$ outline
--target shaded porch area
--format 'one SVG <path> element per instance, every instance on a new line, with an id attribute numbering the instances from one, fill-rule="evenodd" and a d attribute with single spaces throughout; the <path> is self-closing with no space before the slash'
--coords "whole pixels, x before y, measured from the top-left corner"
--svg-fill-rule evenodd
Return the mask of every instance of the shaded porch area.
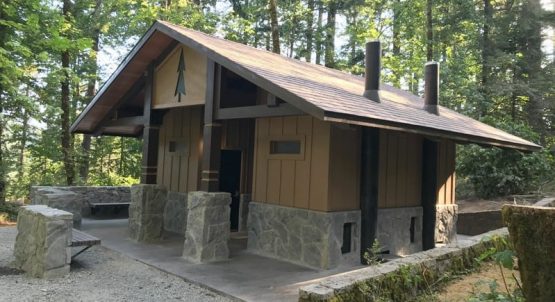
<path id="1" fill-rule="evenodd" d="M 247 301 L 298 301 L 298 289 L 302 286 L 318 282 L 321 278 L 343 273 L 363 266 L 340 266 L 332 270 L 316 270 L 282 261 L 257 255 L 246 250 L 247 239 L 246 234 L 237 232 L 232 234 L 229 243 L 230 256 L 229 260 L 205 264 L 194 264 L 182 258 L 184 236 L 177 234 L 165 233 L 163 239 L 154 243 L 138 243 L 130 239 L 128 233 L 128 219 L 98 219 L 84 218 L 82 224 L 82 230 L 101 239 L 104 246 L 149 265 L 225 295 Z"/>

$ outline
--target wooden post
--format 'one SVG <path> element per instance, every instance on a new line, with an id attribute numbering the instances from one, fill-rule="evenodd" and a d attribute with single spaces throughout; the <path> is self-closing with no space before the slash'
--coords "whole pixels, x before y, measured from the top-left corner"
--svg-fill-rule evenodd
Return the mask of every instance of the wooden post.
<path id="1" fill-rule="evenodd" d="M 201 182 L 201 190 L 208 192 L 219 192 L 219 176 L 221 148 L 222 125 L 214 117 L 215 110 L 219 105 L 221 77 L 221 66 L 216 64 L 212 60 L 208 60 L 207 65 L 207 74 L 206 99 L 204 111 L 203 148 Z"/>
<path id="2" fill-rule="evenodd" d="M 436 210 L 437 197 L 438 191 L 438 174 L 437 170 L 438 166 L 438 143 L 427 139 L 425 139 L 423 143 L 422 180 L 422 197 L 423 219 L 422 239 L 424 251 L 435 247 Z"/>
<path id="3" fill-rule="evenodd" d="M 159 131 L 161 120 L 160 115 L 152 111 L 152 102 L 154 65 L 152 63 L 147 71 L 144 89 L 144 108 L 143 112 L 144 119 L 143 138 L 142 163 L 141 184 L 156 184 L 157 172 L 157 166 L 159 138 Z"/>
<path id="4" fill-rule="evenodd" d="M 365 264 L 364 253 L 371 248 L 376 237 L 378 214 L 378 198 L 379 152 L 379 129 L 363 127 L 361 140 L 361 169 L 360 192 L 361 224 L 361 263 Z"/>

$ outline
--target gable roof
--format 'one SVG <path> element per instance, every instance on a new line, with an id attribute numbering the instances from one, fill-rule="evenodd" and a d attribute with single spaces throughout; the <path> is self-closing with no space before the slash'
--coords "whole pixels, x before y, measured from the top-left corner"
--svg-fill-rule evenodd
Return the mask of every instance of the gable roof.
<path id="1" fill-rule="evenodd" d="M 440 106 L 438 115 L 423 110 L 423 99 L 410 93 L 384 84 L 380 85 L 380 102 L 374 102 L 362 96 L 364 89 L 364 78 L 314 64 L 303 62 L 234 42 L 215 37 L 166 22 L 156 21 L 110 78 L 72 126 L 72 132 L 91 132 L 91 126 L 100 121 L 90 117 L 103 115 L 98 111 L 106 111 L 114 101 L 115 94 L 104 97 L 114 87 L 124 90 L 123 82 L 141 69 L 145 70 L 150 61 L 139 63 L 148 59 L 153 60 L 175 40 L 204 54 L 211 59 L 303 111 L 319 119 L 335 122 L 390 129 L 452 139 L 459 142 L 467 142 L 526 150 L 539 150 L 540 146 Z"/>

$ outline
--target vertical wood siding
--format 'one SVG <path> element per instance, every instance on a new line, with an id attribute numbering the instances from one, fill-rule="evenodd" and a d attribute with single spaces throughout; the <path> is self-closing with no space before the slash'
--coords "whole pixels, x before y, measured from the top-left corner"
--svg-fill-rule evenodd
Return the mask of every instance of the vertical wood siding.
<path id="1" fill-rule="evenodd" d="M 169 191 L 185 192 L 198 190 L 200 179 L 200 166 L 202 131 L 202 107 L 189 107 L 187 108 L 178 108 L 170 110 L 164 117 L 163 123 L 160 130 L 158 167 L 157 174 L 157 183 L 165 185 Z M 169 152 L 169 146 L 171 140 L 186 147 L 179 152 Z"/>
<path id="2" fill-rule="evenodd" d="M 443 140 L 438 143 L 438 182 L 437 187 L 438 189 L 437 204 L 455 204 L 455 188 L 456 176 L 455 172 L 456 154 L 456 146 L 453 141 Z"/>
<path id="3" fill-rule="evenodd" d="M 379 208 L 394 208 L 419 206 L 421 202 L 422 166 L 422 137 L 418 135 L 386 130 L 380 130 L 379 167 L 378 204 Z"/>
<path id="4" fill-rule="evenodd" d="M 227 120 L 223 121 L 222 130 L 222 149 L 239 150 L 242 152 L 241 157 L 241 183 L 240 193 L 251 193 L 252 189 L 254 146 L 254 120 L 250 119 L 238 119 L 236 120 Z"/>
<path id="5" fill-rule="evenodd" d="M 339 127 L 308 116 L 293 117 L 261 118 L 256 121 L 255 163 L 253 195 L 255 201 L 277 204 L 285 206 L 322 211 L 354 210 L 359 208 L 360 140 L 360 132 L 358 127 Z M 304 151 L 300 156 L 281 155 L 283 156 L 270 155 L 269 147 L 271 139 L 292 138 L 303 140 L 304 144 Z"/>

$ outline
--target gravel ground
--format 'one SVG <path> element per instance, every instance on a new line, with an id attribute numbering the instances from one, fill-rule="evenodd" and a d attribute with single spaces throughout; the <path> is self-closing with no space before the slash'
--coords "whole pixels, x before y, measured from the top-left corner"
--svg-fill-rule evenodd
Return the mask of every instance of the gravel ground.
<path id="1" fill-rule="evenodd" d="M 49 280 L 30 278 L 11 268 L 10 264 L 13 260 L 13 247 L 17 231 L 15 227 L 0 227 L 0 301 L 146 301 L 231 301 L 230 299 L 188 282 L 121 255 L 101 246 L 95 246 L 77 257 L 72 265 L 70 274 L 66 277 Z"/>

